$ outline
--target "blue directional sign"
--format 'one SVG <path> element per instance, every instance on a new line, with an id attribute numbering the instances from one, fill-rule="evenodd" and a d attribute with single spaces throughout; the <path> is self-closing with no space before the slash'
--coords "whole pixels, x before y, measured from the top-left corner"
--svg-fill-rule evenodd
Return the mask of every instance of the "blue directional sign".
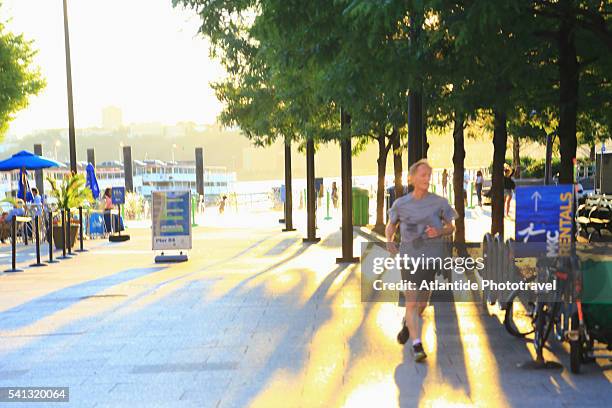
<path id="1" fill-rule="evenodd" d="M 119 204 L 125 204 L 125 187 L 113 187 L 111 191 L 111 197 L 112 203 L 116 205 Z"/>
<path id="2" fill-rule="evenodd" d="M 538 256 L 544 253 L 548 256 L 561 256 L 560 249 L 569 248 L 572 241 L 573 209 L 573 185 L 556 185 L 554 186 L 519 186 L 516 190 L 516 212 L 515 235 L 517 246 L 517 256 Z"/>

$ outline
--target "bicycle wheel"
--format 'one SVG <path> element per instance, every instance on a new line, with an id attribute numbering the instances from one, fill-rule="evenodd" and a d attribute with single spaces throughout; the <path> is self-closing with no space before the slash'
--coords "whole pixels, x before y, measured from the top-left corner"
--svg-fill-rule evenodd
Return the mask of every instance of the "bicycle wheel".
<path id="1" fill-rule="evenodd" d="M 538 302 L 536 308 L 534 339 L 534 344 L 537 357 L 542 357 L 545 346 L 556 319 L 559 308 L 559 303 L 555 302 L 551 303 L 547 302 Z"/>
<path id="2" fill-rule="evenodd" d="M 522 338 L 534 332 L 535 328 L 536 304 L 536 297 L 533 291 L 527 291 L 515 290 L 510 295 L 506 303 L 504 319 L 504 327 L 510 334 L 516 337 Z M 532 277 L 524 281 L 526 282 L 533 281 Z"/>
<path id="3" fill-rule="evenodd" d="M 583 361 L 583 348 L 582 333 L 579 333 L 578 340 L 574 340 L 570 341 L 570 368 L 572 373 L 576 374 L 580 374 L 580 367 Z M 571 324 L 571 330 L 579 330 L 578 318 L 578 314 L 572 315 Z"/>

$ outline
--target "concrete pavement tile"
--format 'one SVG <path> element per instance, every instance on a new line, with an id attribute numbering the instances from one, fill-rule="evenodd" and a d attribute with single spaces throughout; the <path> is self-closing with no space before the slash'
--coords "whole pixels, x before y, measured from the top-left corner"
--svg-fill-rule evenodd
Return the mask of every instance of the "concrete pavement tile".
<path id="1" fill-rule="evenodd" d="M 154 363 L 189 363 L 195 361 L 206 361 L 214 351 L 214 348 L 190 348 L 186 349 L 166 349 L 162 350 L 158 349 L 152 350 L 146 354 L 144 361 L 149 364 Z"/>
<path id="2" fill-rule="evenodd" d="M 96 376 L 87 378 L 82 383 L 86 385 L 93 384 L 100 384 L 113 385 L 119 382 L 126 383 L 142 383 L 146 384 L 157 383 L 157 373 L 143 374 L 135 374 L 131 373 L 131 366 L 123 366 L 119 369 L 116 367 L 105 367 L 104 371 L 96 374 Z"/>
<path id="3" fill-rule="evenodd" d="M 25 381 L 45 381 L 50 380 L 67 381 L 71 383 L 78 384 L 88 377 L 94 376 L 103 371 L 102 362 L 100 365 L 93 363 L 85 365 L 76 364 L 46 364 L 34 367 L 25 375 L 21 378 Z"/>
<path id="4" fill-rule="evenodd" d="M 202 408 L 198 404 L 188 401 L 168 401 L 164 402 L 150 401 L 140 401 L 131 399 L 127 401 L 122 401 L 104 402 L 95 404 L 93 408 L 121 408 L 125 407 L 134 408 Z"/>
<path id="5" fill-rule="evenodd" d="M 246 347 L 242 348 L 216 348 L 212 351 L 210 355 L 206 361 L 207 364 L 219 364 L 223 365 L 226 364 L 238 366 L 241 366 L 244 361 L 246 357 L 245 351 Z"/>
<path id="6" fill-rule="evenodd" d="M 194 401 L 201 402 L 205 406 L 216 406 L 219 402 L 226 394 L 226 392 L 232 380 L 230 376 L 222 376 L 210 375 L 210 373 L 199 373 L 196 378 L 196 382 L 192 388 L 187 388 L 186 390 L 180 398 L 180 400 Z"/>
<path id="7" fill-rule="evenodd" d="M 29 369 L 16 369 L 10 370 L 6 369 L 2 369 L 1 371 L 0 369 L 0 382 L 5 382 L 9 381 L 9 382 L 14 380 L 21 379 L 29 372 Z"/>
<path id="8" fill-rule="evenodd" d="M 70 386 L 70 405 L 79 406 L 86 404 L 95 404 L 98 402 L 103 402 L 107 399 L 109 390 L 113 386 L 106 384 L 91 384 L 86 386 L 80 385 L 76 386 L 74 385 Z"/>
<path id="9" fill-rule="evenodd" d="M 134 365 L 143 364 L 153 361 L 155 356 L 149 357 L 149 354 L 151 350 L 143 346 L 140 350 L 134 350 L 130 352 L 127 351 L 116 353 L 107 361 L 107 365 L 111 366 L 120 365 Z"/>
<path id="10" fill-rule="evenodd" d="M 186 380 L 193 381 L 192 375 L 188 378 L 184 375 L 180 376 L 174 376 L 171 378 L 166 377 L 153 383 L 117 383 L 107 391 L 111 400 L 130 400 L 135 399 L 158 400 L 163 400 L 178 401 L 181 396 L 186 391 L 184 390 Z"/>

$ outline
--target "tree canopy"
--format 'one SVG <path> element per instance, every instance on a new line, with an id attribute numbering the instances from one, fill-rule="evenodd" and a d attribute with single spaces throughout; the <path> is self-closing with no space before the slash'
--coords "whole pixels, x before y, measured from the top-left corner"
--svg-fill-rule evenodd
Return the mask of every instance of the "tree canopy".
<path id="1" fill-rule="evenodd" d="M 0 140 L 4 137 L 10 123 L 13 119 L 16 112 L 27 107 L 29 96 L 36 95 L 45 85 L 39 69 L 33 66 L 33 58 L 36 54 L 32 42 L 25 39 L 23 35 L 15 34 L 7 30 L 5 25 L 0 21 Z"/>
<path id="2" fill-rule="evenodd" d="M 228 70 L 229 77 L 214 88 L 226 107 L 221 116 L 223 122 L 239 126 L 259 144 L 269 144 L 279 137 L 294 139 L 314 138 L 325 141 L 347 137 L 339 128 L 339 112 L 341 108 L 351 116 L 351 136 L 370 137 L 384 143 L 384 135 L 398 135 L 400 129 L 408 129 L 409 161 L 427 150 L 426 128 L 455 128 L 458 170 L 463 168 L 463 123 L 475 120 L 492 123 L 494 152 L 493 167 L 493 203 L 501 200 L 501 180 L 508 135 L 545 142 L 547 135 L 556 134 L 559 141 L 561 183 L 573 182 L 573 162 L 579 142 L 591 145 L 608 136 L 612 125 L 612 20 L 612 3 L 606 0 L 311 0 L 172 0 L 177 4 L 196 9 L 202 20 L 201 32 L 211 40 L 213 50 Z M 494 208 L 493 224 L 503 229 L 503 214 Z M 410 142 L 422 138 L 422 146 Z M 360 138 L 357 145 L 361 146 L 367 139 Z"/>

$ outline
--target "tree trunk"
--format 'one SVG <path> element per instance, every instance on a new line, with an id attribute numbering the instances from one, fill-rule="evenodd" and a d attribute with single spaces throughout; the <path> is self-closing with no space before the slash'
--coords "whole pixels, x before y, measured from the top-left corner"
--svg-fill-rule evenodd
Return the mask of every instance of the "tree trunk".
<path id="1" fill-rule="evenodd" d="M 315 153 L 314 140 L 310 137 L 306 142 L 306 197 L 307 219 L 307 237 L 303 240 L 306 242 L 318 242 L 319 238 L 316 237 L 316 203 L 315 180 L 315 158 L 314 160 Z"/>
<path id="2" fill-rule="evenodd" d="M 594 142 L 590 147 L 589 160 L 592 162 L 594 162 L 596 158 L 596 147 Z"/>
<path id="3" fill-rule="evenodd" d="M 456 230 L 454 236 L 454 242 L 461 256 L 466 255 L 465 238 L 465 219 L 464 190 L 463 186 L 465 153 L 464 140 L 464 123 L 463 116 L 456 111 L 455 116 L 453 134 L 454 149 L 453 158 L 454 171 L 453 176 L 453 185 L 455 201 L 455 209 L 458 213 L 458 217 L 455 221 Z"/>
<path id="4" fill-rule="evenodd" d="M 421 100 L 421 132 L 422 136 L 421 145 L 422 145 L 421 158 L 427 158 L 428 154 L 429 144 L 427 138 L 427 124 L 426 109 L 425 104 L 423 100 Z"/>
<path id="5" fill-rule="evenodd" d="M 560 92 L 559 107 L 560 110 L 558 132 L 560 145 L 560 166 L 559 183 L 564 184 L 574 183 L 573 166 L 574 160 L 576 156 L 577 145 L 576 128 L 578 101 L 579 71 L 574 40 L 574 33 L 575 29 L 574 25 L 573 16 L 567 15 L 561 21 L 559 32 L 559 69 L 560 79 L 559 88 Z M 571 9 L 568 14 L 572 12 Z"/>
<path id="6" fill-rule="evenodd" d="M 520 155 L 520 142 L 518 136 L 514 135 L 516 136 L 513 136 L 513 166 L 515 170 L 514 177 L 514 178 L 519 179 L 521 174 Z"/>
<path id="7" fill-rule="evenodd" d="M 424 148 L 423 141 L 424 143 L 422 100 L 422 95 L 418 92 L 412 90 L 409 92 L 408 103 L 408 168 L 413 164 L 424 157 Z"/>
<path id="8" fill-rule="evenodd" d="M 284 196 L 285 203 L 285 215 L 284 213 L 285 221 L 285 229 L 282 231 L 296 231 L 293 227 L 292 215 L 293 215 L 292 193 L 291 150 L 291 142 L 289 138 L 285 142 L 285 198 Z"/>
<path id="9" fill-rule="evenodd" d="M 400 133 L 398 129 L 394 127 L 393 131 L 392 144 L 393 151 L 394 175 L 395 197 L 396 199 L 402 196 L 404 192 L 402 181 L 402 175 L 403 169 L 401 144 Z"/>
<path id="10" fill-rule="evenodd" d="M 417 161 L 425 157 L 426 151 L 424 138 L 425 138 L 423 122 L 423 99 L 421 86 L 416 86 L 409 89 L 408 100 L 408 168 Z M 419 42 L 424 14 L 424 10 L 417 2 L 416 7 L 419 9 L 409 15 L 410 29 L 410 42 L 416 46 Z"/>
<path id="11" fill-rule="evenodd" d="M 494 112 L 494 134 L 493 139 L 494 149 L 491 193 L 492 203 L 492 213 L 491 234 L 499 233 L 503 239 L 504 231 L 504 197 L 503 174 L 504 165 L 506 153 L 507 139 L 507 116 L 505 112 L 497 109 Z"/>
<path id="12" fill-rule="evenodd" d="M 377 138 L 379 152 L 377 162 L 377 197 L 376 222 L 373 230 L 378 233 L 383 234 L 385 229 L 384 216 L 384 206 L 385 184 L 385 176 L 388 150 L 386 147 L 386 135 L 383 130 Z"/>

